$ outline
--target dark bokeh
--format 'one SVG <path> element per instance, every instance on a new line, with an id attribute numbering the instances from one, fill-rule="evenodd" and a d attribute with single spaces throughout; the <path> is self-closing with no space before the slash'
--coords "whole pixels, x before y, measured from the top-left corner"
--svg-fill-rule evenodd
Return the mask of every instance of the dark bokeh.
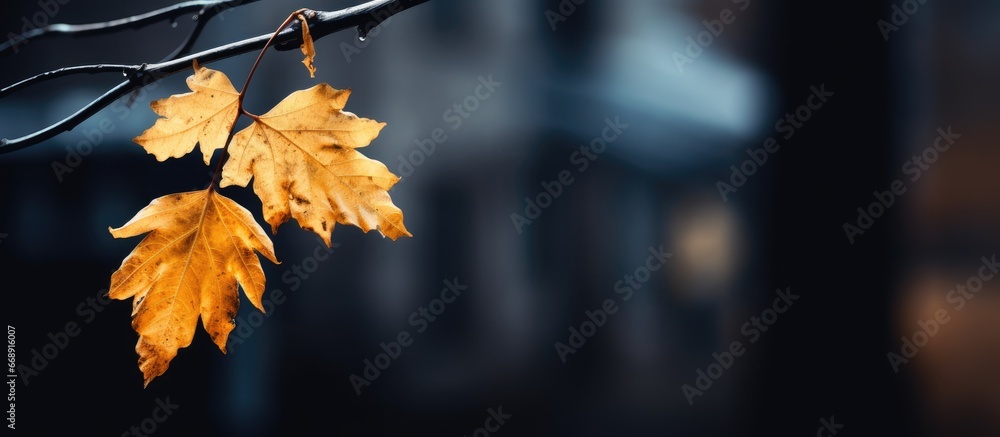
<path id="1" fill-rule="evenodd" d="M 489 435 L 833 435 L 991 435 L 1000 432 L 996 284 L 978 273 L 996 253 L 999 88 L 1000 10 L 993 2 L 856 1 L 852 2 L 588 0 L 433 0 L 392 18 L 363 41 L 349 30 L 317 40 L 317 79 L 309 79 L 298 52 L 269 52 L 255 78 L 246 105 L 261 114 L 290 92 L 321 82 L 354 90 L 347 110 L 389 124 L 364 152 L 404 178 L 390 193 L 415 237 L 391 241 L 346 225 L 335 228 L 332 251 L 292 221 L 272 236 L 281 266 L 265 262 L 271 311 L 264 318 L 243 298 L 229 354 L 222 355 L 201 328 L 164 374 L 143 390 L 126 301 L 101 302 L 111 274 L 140 239 L 113 240 L 107 227 L 122 225 L 154 197 L 204 187 L 211 174 L 198 154 L 159 163 L 130 140 L 155 122 L 149 101 L 186 91 L 183 73 L 166 78 L 48 142 L 0 157 L 0 258 L 6 323 L 16 331 L 16 363 L 33 372 L 16 378 L 16 430 L 21 434 L 131 435 L 133 426 L 155 427 L 154 435 L 481 435 L 500 410 L 511 417 Z M 109 35 L 37 40 L 0 59 L 0 85 L 68 64 L 156 62 L 180 43 L 192 23 L 182 20 Z M 0 99 L 0 137 L 18 137 L 58 121 L 123 79 L 119 74 L 65 77 Z M 141 13 L 171 2 L 43 0 L 0 5 L 0 28 L 7 37 L 32 21 L 85 23 Z M 293 7 L 267 0 L 230 10 L 210 23 L 194 49 L 201 50 L 272 31 Z M 351 380 L 405 330 L 413 341 L 357 395 Z M 249 53 L 211 64 L 241 84 L 254 59 Z M 467 288 L 434 319 L 419 314 L 455 282 Z M 252 211 L 261 224 L 260 202 L 248 188 L 221 190 Z M 354 1 L 304 1 L 293 6 L 334 11 Z M 952 290 L 976 277 L 984 284 L 973 300 Z M 575 336 L 596 318 L 603 323 L 581 346 Z M 149 419 L 167 401 L 180 406 L 162 421 Z M 951 144 L 934 139 L 950 129 L 961 136 Z M 593 316 L 609 304 L 614 314 Z"/>

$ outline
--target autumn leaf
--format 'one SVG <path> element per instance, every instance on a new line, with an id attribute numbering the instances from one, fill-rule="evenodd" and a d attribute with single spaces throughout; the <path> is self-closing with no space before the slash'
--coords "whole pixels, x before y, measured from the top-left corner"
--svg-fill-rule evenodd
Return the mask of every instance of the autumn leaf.
<path id="1" fill-rule="evenodd" d="M 261 300 L 265 287 L 265 277 L 255 250 L 277 264 L 272 243 L 264 231 L 245 208 L 210 189 L 167 195 L 154 200 L 121 228 L 109 229 L 115 238 L 126 238 L 148 233 L 112 276 L 109 297 L 116 299 L 133 298 L 132 325 L 140 336 L 136 349 L 146 385 L 154 378 L 164 373 L 180 348 L 188 347 L 192 341 L 199 317 L 214 343 L 225 353 L 228 335 L 232 330 L 239 303 L 237 283 L 254 307 L 264 311 Z"/>
<path id="2" fill-rule="evenodd" d="M 207 166 L 214 151 L 225 146 L 226 141 L 238 114 L 239 94 L 224 73 L 199 66 L 195 61 L 194 66 L 195 73 L 187 78 L 187 85 L 193 91 L 154 101 L 150 105 L 154 112 L 161 116 L 152 127 L 133 139 L 161 162 L 171 157 L 178 158 L 190 153 L 198 143 Z"/>
<path id="3" fill-rule="evenodd" d="M 229 147 L 230 156 L 223 169 L 222 186 L 236 185 L 245 187 L 253 177 L 255 192 L 262 201 L 265 219 L 275 232 L 277 227 L 294 217 L 303 229 L 315 231 L 329 247 L 331 233 L 335 223 L 356 225 L 366 232 L 377 228 L 384 236 L 394 239 L 412 235 L 404 228 L 402 211 L 392 203 L 387 191 L 399 180 L 380 162 L 367 158 L 355 149 L 369 145 L 386 124 L 359 117 L 343 110 L 351 90 L 337 90 L 324 83 L 308 89 L 292 93 L 266 114 L 255 118 L 251 125 L 235 135 Z"/>
<path id="4" fill-rule="evenodd" d="M 367 232 L 373 229 L 392 239 L 410 235 L 403 223 L 403 212 L 392 203 L 388 191 L 399 179 L 380 162 L 368 158 L 356 150 L 372 143 L 385 124 L 344 111 L 351 90 L 337 90 L 324 83 L 289 95 L 270 111 L 259 117 L 242 110 L 241 97 L 224 73 L 194 65 L 194 74 L 186 80 L 191 92 L 155 101 L 150 105 L 161 118 L 134 141 L 161 160 L 187 155 L 199 144 L 207 165 L 216 149 L 224 148 L 221 186 L 247 186 L 253 179 L 255 192 L 262 201 L 265 219 L 275 233 L 280 225 L 294 218 L 302 228 L 317 233 L 329 247 L 335 223 L 354 225 Z M 247 210 L 211 189 L 170 195 L 156 199 L 121 228 L 110 230 L 115 239 L 147 234 L 112 276 L 109 297 L 117 299 L 133 298 L 132 325 L 140 337 L 136 347 L 145 384 L 166 371 L 179 349 L 191 345 L 199 318 L 214 342 L 224 352 L 239 303 L 238 287 L 242 288 L 250 302 L 261 311 L 265 279 L 256 251 L 277 264 L 272 243 Z M 303 26 L 303 62 L 313 76 L 315 51 L 304 14 L 298 14 Z M 249 126 L 228 139 L 240 113 L 254 120 Z"/>
<path id="5" fill-rule="evenodd" d="M 314 65 L 314 61 L 316 54 L 314 43 L 310 33 L 308 22 L 303 14 L 298 14 L 298 18 L 302 24 L 302 34 L 303 44 L 299 47 L 305 56 L 302 62 L 308 70 L 310 74 L 310 78 L 315 78 L 316 69 Z"/>

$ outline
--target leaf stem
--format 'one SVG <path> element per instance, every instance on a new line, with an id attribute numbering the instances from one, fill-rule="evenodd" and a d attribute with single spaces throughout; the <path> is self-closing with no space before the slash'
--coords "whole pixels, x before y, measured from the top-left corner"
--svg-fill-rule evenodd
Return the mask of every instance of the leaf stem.
<path id="1" fill-rule="evenodd" d="M 315 16 L 315 12 L 304 8 L 302 8 L 290 14 L 273 33 L 259 53 L 251 69 L 243 86 L 238 95 L 237 112 L 237 118 L 233 123 L 214 172 L 208 188 L 209 192 L 214 191 L 215 184 L 219 177 L 222 171 L 224 163 L 228 160 L 228 148 L 234 136 L 236 123 L 241 115 L 245 115 L 256 120 L 257 116 L 246 111 L 243 106 L 244 98 L 254 74 L 268 48 L 271 47 L 276 37 L 287 27 L 300 17 L 304 18 Z M 308 22 L 303 21 L 302 26 L 309 26 Z"/>
<path id="2" fill-rule="evenodd" d="M 298 15 L 305 14 L 308 16 L 314 16 L 316 13 L 304 8 L 296 11 L 289 15 L 272 35 L 261 50 L 256 59 L 239 94 L 239 108 L 241 112 L 245 112 L 243 109 L 243 99 L 253 76 L 267 50 L 273 43 L 278 34 L 296 20 Z M 308 23 L 303 23 L 304 26 L 308 26 Z"/>

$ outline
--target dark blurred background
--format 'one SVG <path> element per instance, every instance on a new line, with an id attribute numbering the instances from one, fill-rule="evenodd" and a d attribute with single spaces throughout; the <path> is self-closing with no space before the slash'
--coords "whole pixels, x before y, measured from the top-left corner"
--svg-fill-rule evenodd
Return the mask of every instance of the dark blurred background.
<path id="1" fill-rule="evenodd" d="M 201 328 L 164 374 L 143 390 L 127 302 L 99 303 L 112 273 L 141 239 L 114 240 L 106 229 L 122 225 L 156 196 L 205 187 L 209 171 L 197 153 L 160 164 L 130 140 L 155 122 L 149 101 L 185 91 L 186 72 L 166 78 L 50 141 L 0 157 L 0 263 L 5 323 L 15 328 L 17 363 L 38 372 L 15 379 L 18 434 L 132 435 L 131 427 L 151 435 L 269 436 L 274 435 L 716 435 L 1000 435 L 1000 303 L 998 284 L 983 277 L 983 289 L 958 303 L 956 294 L 997 251 L 1000 85 L 1000 4 L 988 0 L 806 2 L 787 0 L 622 1 L 433 0 L 392 18 L 362 42 L 349 30 L 317 40 L 317 79 L 309 80 L 297 51 L 268 53 L 246 100 L 251 111 L 264 112 L 287 94 L 320 81 L 355 91 L 346 109 L 389 124 L 365 152 L 405 178 L 390 192 L 414 237 L 393 242 L 348 226 L 336 227 L 329 259 L 315 236 L 287 223 L 273 239 L 281 265 L 265 264 L 269 297 L 283 296 L 264 319 L 244 298 L 228 356 L 221 354 Z M 109 35 L 37 40 L 0 59 L 0 84 L 70 64 L 156 62 L 176 47 L 193 24 L 182 20 Z M 63 118 L 123 79 L 112 74 L 63 78 L 0 99 L 0 137 L 19 137 Z M 235 8 L 212 20 L 194 48 L 198 51 L 272 31 L 294 7 L 335 11 L 355 1 L 303 1 L 293 5 L 267 0 Z M 56 10 L 36 1 L 4 2 L 0 27 L 7 39 L 36 17 L 49 22 L 87 23 L 142 13 L 172 2 L 62 2 Z M 350 380 L 405 330 L 414 341 L 358 395 Z M 609 298 L 617 309 L 575 352 L 560 356 L 557 341 L 570 346 L 572 337 Z M 440 297 L 444 281 L 455 281 L 468 288 L 436 318 L 410 315 Z M 249 54 L 209 64 L 241 84 L 255 57 Z M 607 132 L 608 119 L 629 126 L 591 160 L 579 151 Z M 259 201 L 248 188 L 221 190 L 251 210 L 262 224 Z M 565 170 L 574 178 L 550 203 L 538 195 Z M 549 205 L 528 224 L 517 225 L 511 214 L 525 215 L 526 197 Z M 785 312 L 771 312 L 779 288 L 800 297 Z M 673 255 L 647 276 L 650 251 L 662 247 Z M 732 167 L 749 169 L 744 183 L 720 194 L 719 181 L 733 185 Z M 881 209 L 878 201 L 897 179 L 906 191 Z M 936 138 L 949 128 L 960 137 L 945 150 L 933 149 Z M 475 89 L 490 78 L 499 83 L 485 100 Z M 154 409 L 167 402 L 180 405 L 166 418 Z M 816 108 L 813 88 L 833 92 Z M 435 128 L 448 137 L 427 152 Z M 781 147 L 773 153 L 761 152 L 770 137 Z M 457 121 L 453 105 L 464 104 L 467 116 Z M 943 311 L 948 321 L 927 324 Z"/>

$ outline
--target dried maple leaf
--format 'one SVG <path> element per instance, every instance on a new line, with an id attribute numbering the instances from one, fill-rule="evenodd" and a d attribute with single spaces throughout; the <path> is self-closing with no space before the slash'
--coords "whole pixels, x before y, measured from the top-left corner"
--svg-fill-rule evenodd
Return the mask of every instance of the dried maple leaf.
<path id="1" fill-rule="evenodd" d="M 308 89 L 292 93 L 266 114 L 255 118 L 251 125 L 235 135 L 229 147 L 230 156 L 223 169 L 222 187 L 233 185 L 245 186 L 254 178 L 254 191 L 262 201 L 265 219 L 275 231 L 279 225 L 294 217 L 303 229 L 314 231 L 329 245 L 331 233 L 335 223 L 356 225 L 366 232 L 374 228 L 391 239 L 411 235 L 404 226 L 402 211 L 391 202 L 388 191 L 399 179 L 380 162 L 367 158 L 355 149 L 366 146 L 376 137 L 385 124 L 343 111 L 351 90 L 337 90 L 324 83 Z"/>
<path id="2" fill-rule="evenodd" d="M 186 82 L 192 92 L 173 96 L 151 102 L 150 106 L 156 114 L 161 116 L 154 125 L 132 140 L 143 147 L 159 161 L 164 161 L 170 157 L 179 158 L 194 150 L 195 146 L 199 143 L 207 166 L 214 151 L 225 146 L 226 141 L 238 114 L 239 94 L 225 74 L 200 66 L 195 62 L 193 75 L 188 77 Z"/>
<path id="3" fill-rule="evenodd" d="M 261 299 L 265 288 L 265 277 L 255 250 L 277 264 L 272 243 L 264 231 L 245 208 L 212 190 L 206 190 L 167 195 L 154 200 L 121 228 L 109 230 L 115 238 L 124 238 L 149 233 L 123 262 L 121 267 L 113 274 L 108 295 L 116 300 L 133 297 L 132 326 L 140 335 L 136 350 L 146 386 L 154 378 L 164 373 L 179 349 L 190 345 L 200 316 L 204 327 L 216 345 L 225 353 L 227 337 L 235 325 L 233 321 L 239 305 L 237 282 L 251 303 L 263 312 Z"/>

